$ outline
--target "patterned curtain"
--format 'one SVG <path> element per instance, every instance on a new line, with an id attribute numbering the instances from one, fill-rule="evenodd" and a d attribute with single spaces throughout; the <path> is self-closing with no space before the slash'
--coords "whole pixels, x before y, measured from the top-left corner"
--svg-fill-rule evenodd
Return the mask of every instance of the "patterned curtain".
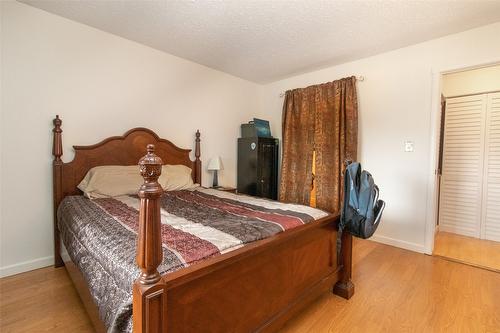
<path id="1" fill-rule="evenodd" d="M 310 195 L 312 180 L 312 169 L 313 151 L 315 151 L 315 161 L 316 207 L 332 212 L 339 212 L 342 198 L 342 180 L 341 176 L 345 159 L 356 160 L 357 156 L 357 129 L 358 121 L 357 100 L 355 84 L 355 76 L 331 82 L 298 89 L 291 90 L 286 92 L 283 108 L 283 157 L 281 173 L 280 194 L 281 201 L 298 203 L 308 205 L 310 201 Z"/>

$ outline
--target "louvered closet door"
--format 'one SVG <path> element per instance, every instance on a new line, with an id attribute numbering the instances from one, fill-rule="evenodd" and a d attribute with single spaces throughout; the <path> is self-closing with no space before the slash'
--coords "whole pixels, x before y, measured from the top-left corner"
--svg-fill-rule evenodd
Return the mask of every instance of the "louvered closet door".
<path id="1" fill-rule="evenodd" d="M 445 126 L 443 149 L 443 168 L 441 180 L 441 185 L 439 219 L 439 226 L 440 230 L 476 237 L 480 237 L 481 229 L 481 206 L 484 152 L 484 133 L 486 117 L 486 95 L 480 95 L 446 99 Z"/>
<path id="2" fill-rule="evenodd" d="M 490 240 L 500 241 L 500 93 L 488 94 L 486 132 L 485 155 L 484 185 L 483 200 L 483 213 L 481 237 Z"/>

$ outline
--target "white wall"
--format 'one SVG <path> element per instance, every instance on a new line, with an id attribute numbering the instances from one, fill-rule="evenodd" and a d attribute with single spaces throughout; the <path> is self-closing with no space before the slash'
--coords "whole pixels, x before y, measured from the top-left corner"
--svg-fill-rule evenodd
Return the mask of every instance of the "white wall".
<path id="1" fill-rule="evenodd" d="M 381 196 L 387 203 L 383 221 L 374 239 L 386 243 L 422 252 L 426 251 L 426 220 L 433 215 L 426 208 L 433 199 L 428 187 L 434 178 L 432 167 L 435 151 L 431 138 L 436 130 L 434 110 L 440 101 L 435 95 L 439 93 L 438 72 L 462 67 L 493 62 L 500 60 L 500 43 L 496 42 L 500 33 L 500 22 L 476 29 L 415 45 L 356 61 L 292 77 L 260 87 L 261 100 L 260 115 L 271 120 L 274 134 L 281 134 L 280 125 L 283 99 L 278 96 L 286 90 L 325 82 L 353 75 L 365 75 L 365 81 L 358 83 L 359 115 L 359 159 L 363 166 L 372 173 L 381 190 Z M 404 140 L 414 141 L 416 150 L 412 153 L 404 153 Z"/>
<path id="2" fill-rule="evenodd" d="M 442 84 L 442 94 L 446 97 L 456 96 L 468 94 L 481 93 L 495 91 L 500 91 L 500 65 L 493 65 L 469 70 L 450 73 L 443 75 Z"/>
<path id="3" fill-rule="evenodd" d="M 72 159 L 72 144 L 92 144 L 112 135 L 120 135 L 132 127 L 142 126 L 150 128 L 184 148 L 194 148 L 194 134 L 197 128 L 201 131 L 202 161 L 206 164 L 210 156 L 221 155 L 225 169 L 220 174 L 221 185 L 236 185 L 236 139 L 239 135 L 239 125 L 253 118 L 257 106 L 257 85 L 124 39 L 19 3 L 7 1 L 1 3 L 1 37 L 2 41 L 1 58 L 2 83 L 1 122 L 1 169 L 0 276 L 52 264 L 52 183 L 51 166 L 52 118 L 58 113 L 63 121 L 64 162 Z M 205 185 L 210 183 L 212 176 L 205 172 L 202 179 Z"/>

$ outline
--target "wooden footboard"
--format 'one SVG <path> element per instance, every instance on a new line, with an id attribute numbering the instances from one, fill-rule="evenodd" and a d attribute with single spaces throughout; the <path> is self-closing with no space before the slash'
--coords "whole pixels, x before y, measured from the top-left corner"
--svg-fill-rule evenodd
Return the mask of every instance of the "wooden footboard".
<path id="1" fill-rule="evenodd" d="M 345 233 L 342 245 L 342 258 L 337 258 L 336 243 L 338 216 L 328 216 L 320 220 L 245 246 L 237 250 L 213 258 L 161 277 L 156 269 L 162 260 L 161 242 L 159 238 L 160 212 L 158 200 L 162 190 L 157 180 L 161 172 L 161 161 L 154 153 L 154 147 L 148 145 L 148 153 L 140 162 L 140 169 L 145 181 L 139 193 L 141 199 L 140 212 L 140 226 L 137 261 L 142 273 L 133 288 L 133 319 L 135 332 L 243 332 L 276 330 L 297 311 L 327 289 L 345 298 L 350 298 L 355 290 L 351 280 L 351 236 Z"/>

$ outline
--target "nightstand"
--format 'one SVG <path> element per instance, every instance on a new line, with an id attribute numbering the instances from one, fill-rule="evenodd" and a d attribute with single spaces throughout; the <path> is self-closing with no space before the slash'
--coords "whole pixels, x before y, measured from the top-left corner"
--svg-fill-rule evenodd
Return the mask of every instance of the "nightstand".
<path id="1" fill-rule="evenodd" d="M 211 187 L 211 189 L 215 189 L 216 190 L 228 192 L 232 193 L 236 193 L 236 188 L 230 187 L 216 187 L 218 188 Z"/>

